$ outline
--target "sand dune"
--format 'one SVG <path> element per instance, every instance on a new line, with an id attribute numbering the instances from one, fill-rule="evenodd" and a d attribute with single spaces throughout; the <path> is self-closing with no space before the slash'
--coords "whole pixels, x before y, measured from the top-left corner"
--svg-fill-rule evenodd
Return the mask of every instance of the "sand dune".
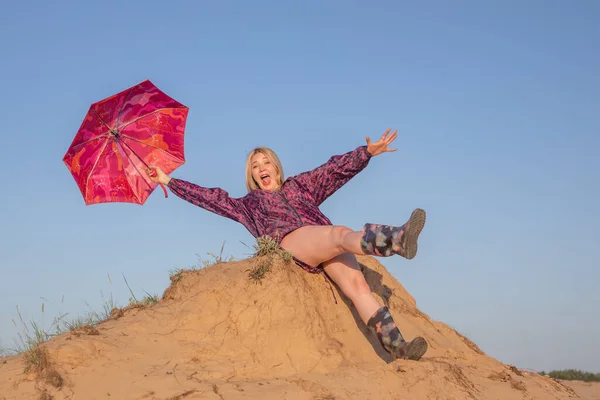
<path id="1" fill-rule="evenodd" d="M 88 330 L 64 334 L 43 345 L 43 355 L 48 357 L 40 371 L 24 373 L 23 355 L 0 360 L 0 400 L 27 399 L 187 399 L 262 399 L 444 399 L 538 399 L 542 400 L 580 398 L 571 387 L 552 379 L 505 365 L 483 353 L 476 345 L 443 323 L 432 320 L 417 308 L 415 299 L 372 257 L 359 257 L 364 273 L 373 292 L 388 304 L 405 337 L 421 335 L 429 342 L 429 351 L 421 361 L 396 360 L 392 362 L 340 292 L 320 275 L 312 275 L 291 264 L 279 260 L 258 284 L 247 277 L 255 259 L 220 264 L 202 270 L 185 272 L 175 278 L 159 303 L 149 308 L 136 308 L 114 313 L 114 318 Z"/>

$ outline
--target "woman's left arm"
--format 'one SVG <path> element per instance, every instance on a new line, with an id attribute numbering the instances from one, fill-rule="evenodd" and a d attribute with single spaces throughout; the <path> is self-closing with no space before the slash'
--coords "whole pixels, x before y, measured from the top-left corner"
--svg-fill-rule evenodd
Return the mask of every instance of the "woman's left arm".
<path id="1" fill-rule="evenodd" d="M 388 129 L 377 142 L 372 142 L 368 136 L 366 137 L 367 145 L 358 147 L 354 150 L 344 154 L 331 157 L 326 163 L 313 170 L 298 175 L 296 179 L 306 186 L 311 193 L 318 206 L 366 167 L 372 157 L 385 152 L 392 152 L 398 150 L 387 148 L 397 136 L 397 131 L 392 132 Z"/>

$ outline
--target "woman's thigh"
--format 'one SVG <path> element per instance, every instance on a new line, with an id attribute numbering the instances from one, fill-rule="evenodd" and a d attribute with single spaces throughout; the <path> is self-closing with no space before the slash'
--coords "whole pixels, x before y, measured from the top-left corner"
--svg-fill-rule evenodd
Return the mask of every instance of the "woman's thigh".
<path id="1" fill-rule="evenodd" d="M 341 226 L 304 226 L 293 231 L 285 236 L 281 242 L 282 248 L 291 252 L 293 256 L 311 266 L 316 266 L 329 260 L 343 252 L 340 246 L 341 236 L 348 232 L 352 232 L 349 228 Z"/>

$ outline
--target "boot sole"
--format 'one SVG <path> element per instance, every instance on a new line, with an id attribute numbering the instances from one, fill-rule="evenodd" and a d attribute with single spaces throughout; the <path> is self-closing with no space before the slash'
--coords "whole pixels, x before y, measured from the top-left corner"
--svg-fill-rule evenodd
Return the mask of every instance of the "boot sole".
<path id="1" fill-rule="evenodd" d="M 426 353 L 428 349 L 428 345 L 424 338 L 420 337 L 417 337 L 410 342 L 407 346 L 406 351 L 406 358 L 410 360 L 414 360 L 416 361 L 420 360 L 422 356 Z"/>
<path id="2" fill-rule="evenodd" d="M 418 249 L 418 238 L 424 226 L 426 219 L 426 212 L 422 209 L 415 209 L 412 213 L 410 218 L 407 224 L 406 229 L 403 235 L 404 243 L 404 257 L 408 259 L 412 259 L 416 256 Z"/>

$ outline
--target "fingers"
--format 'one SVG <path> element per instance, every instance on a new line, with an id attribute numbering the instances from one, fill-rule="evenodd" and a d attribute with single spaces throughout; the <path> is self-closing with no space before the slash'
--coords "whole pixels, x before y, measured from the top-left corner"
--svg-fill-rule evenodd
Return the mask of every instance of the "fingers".
<path id="1" fill-rule="evenodd" d="M 397 137 L 397 130 L 393 130 L 395 131 L 386 139 L 386 143 L 389 144 L 394 141 Z"/>
<path id="2" fill-rule="evenodd" d="M 366 136 L 366 140 L 368 145 L 372 145 L 376 150 L 377 155 L 382 152 L 393 152 L 397 151 L 397 148 L 388 148 L 388 144 L 389 145 L 398 137 L 397 130 L 391 131 L 391 128 L 388 128 L 383 134 L 379 140 L 379 141 L 373 144 L 369 136 Z"/>
<path id="3" fill-rule="evenodd" d="M 388 128 L 383 134 L 380 139 L 381 140 L 385 140 L 385 138 L 391 130 L 391 128 Z"/>
<path id="4" fill-rule="evenodd" d="M 395 130 L 392 132 L 391 133 L 391 128 L 388 128 L 381 137 L 379 141 L 383 141 L 387 143 L 391 143 L 391 141 L 395 140 L 397 136 L 397 130 Z"/>
<path id="5" fill-rule="evenodd" d="M 156 167 L 149 167 L 146 169 L 146 173 L 147 173 L 149 177 L 153 178 L 157 177 L 158 173 L 158 168 Z"/>

